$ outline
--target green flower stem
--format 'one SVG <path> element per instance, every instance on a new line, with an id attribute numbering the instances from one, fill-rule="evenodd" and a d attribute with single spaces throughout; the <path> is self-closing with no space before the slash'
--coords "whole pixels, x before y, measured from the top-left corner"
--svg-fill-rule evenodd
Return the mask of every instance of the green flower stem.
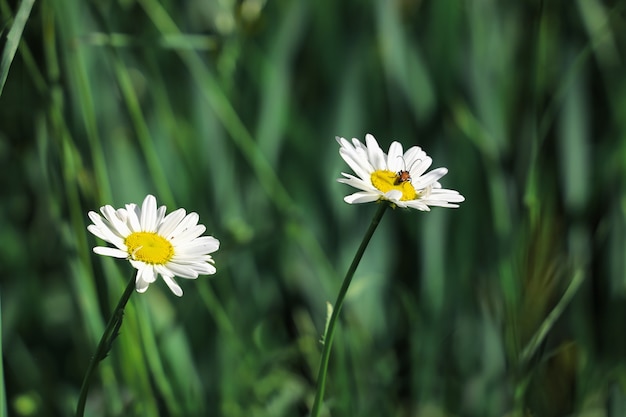
<path id="1" fill-rule="evenodd" d="M 317 383 L 317 389 L 311 413 L 311 417 L 318 417 L 321 410 L 321 406 L 323 398 L 331 349 L 336 325 L 339 314 L 351 281 L 361 259 L 385 211 L 389 204 L 386 202 L 381 202 L 361 243 L 347 272 L 341 287 L 336 301 L 333 307 L 332 313 L 327 323 L 323 339 L 323 347 L 318 374 Z"/>
<path id="2" fill-rule="evenodd" d="M 76 417 L 82 417 L 84 414 L 84 410 L 86 402 L 87 394 L 91 378 L 99 362 L 106 357 L 109 350 L 114 339 L 117 335 L 122 322 L 124 309 L 135 287 L 135 279 L 136 271 L 133 269 L 133 274 L 112 315 L 101 338 L 95 353 L 92 357 L 84 377 L 81 388 L 78 402 L 76 410 Z"/>

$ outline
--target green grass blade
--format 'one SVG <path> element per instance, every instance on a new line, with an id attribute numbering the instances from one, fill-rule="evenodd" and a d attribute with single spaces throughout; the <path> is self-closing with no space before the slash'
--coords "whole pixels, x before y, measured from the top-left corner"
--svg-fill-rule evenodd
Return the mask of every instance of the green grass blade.
<path id="1" fill-rule="evenodd" d="M 0 63 L 0 96 L 1 96 L 6 82 L 11 64 L 14 58 L 21 39 L 24 28 L 29 17 L 35 0 L 24 0 L 19 7 L 12 26 L 7 35 L 7 39 Z"/>
<path id="2" fill-rule="evenodd" d="M 0 360 L 0 417 L 4 417 L 8 416 L 7 411 L 6 392 L 3 366 L 3 362 L 4 361 Z M 2 327 L 2 317 L 1 296 L 0 292 L 0 358 L 4 357 L 3 356 Z"/>
<path id="3" fill-rule="evenodd" d="M 572 279 L 562 298 L 545 319 L 537 331 L 523 350 L 520 357 L 520 363 L 523 367 L 528 363 L 537 349 L 545 339 L 547 335 L 572 299 L 580 287 L 584 279 L 584 275 L 582 271 L 578 270 L 575 274 Z"/>

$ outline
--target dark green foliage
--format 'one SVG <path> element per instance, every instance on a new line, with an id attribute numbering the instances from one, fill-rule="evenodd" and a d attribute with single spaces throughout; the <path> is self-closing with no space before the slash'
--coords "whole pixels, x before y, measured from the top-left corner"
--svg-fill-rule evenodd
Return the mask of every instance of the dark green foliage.
<path id="1" fill-rule="evenodd" d="M 96 256 L 90 249 L 98 243 L 86 230 L 88 210 L 140 201 L 150 192 L 171 211 L 178 207 L 198 212 L 209 233 L 221 240 L 216 276 L 182 282 L 184 298 L 175 298 L 161 281 L 130 299 L 119 334 L 91 387 L 87 409 L 90 416 L 305 416 L 313 398 L 327 302 L 334 300 L 345 272 L 375 210 L 374 205 L 348 206 L 341 197 L 353 191 L 334 180 L 349 169 L 338 155 L 335 135 L 362 138 L 372 132 L 385 150 L 392 140 L 423 147 L 437 165 L 449 168 L 443 187 L 459 190 L 467 199 L 457 210 L 435 208 L 429 213 L 389 210 L 375 234 L 350 288 L 332 352 L 325 402 L 332 416 L 504 416 L 625 415 L 626 339 L 623 319 L 626 307 L 626 1 L 494 1 L 490 0 L 298 1 L 48 0 L 34 3 L 14 59 L 5 38 L 14 26 L 19 4 L 0 0 L 0 42 L 11 64 L 0 68 L 6 83 L 0 97 L 0 284 L 4 386 L 9 416 L 65 416 L 73 413 L 83 373 L 131 269 L 127 262 Z M 570 302 L 559 302 L 576 275 L 583 281 Z M 556 307 L 560 313 L 554 322 L 545 320 Z"/>

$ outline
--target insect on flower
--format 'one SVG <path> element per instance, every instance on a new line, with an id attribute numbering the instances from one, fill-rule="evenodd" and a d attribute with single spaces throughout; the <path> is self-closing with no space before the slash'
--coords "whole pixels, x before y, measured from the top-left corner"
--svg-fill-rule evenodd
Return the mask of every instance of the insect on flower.
<path id="1" fill-rule="evenodd" d="M 411 182 L 411 177 L 409 171 L 403 170 L 397 172 L 397 175 L 394 184 L 398 185 L 405 182 Z"/>
<path id="2" fill-rule="evenodd" d="M 398 185 L 403 183 L 406 182 L 411 182 L 412 179 L 410 174 L 410 170 L 414 167 L 416 163 L 420 163 L 422 159 L 419 159 L 415 160 L 409 169 L 408 171 L 406 168 L 406 162 L 405 162 L 403 157 L 401 156 L 397 156 L 402 159 L 404 163 L 404 169 L 401 170 L 397 172 L 396 178 L 394 182 L 394 185 Z"/>
<path id="3" fill-rule="evenodd" d="M 354 137 L 351 141 L 341 137 L 336 138 L 340 146 L 339 153 L 355 174 L 341 172 L 342 177 L 337 181 L 355 187 L 358 191 L 344 197 L 344 201 L 349 204 L 357 204 L 373 202 L 384 200 L 396 207 L 416 209 L 422 211 L 429 211 L 432 206 L 455 208 L 459 207 L 458 203 L 465 201 L 464 197 L 454 190 L 444 189 L 439 181 L 448 172 L 447 168 L 442 167 L 426 172 L 432 163 L 432 159 L 419 146 L 411 146 L 405 153 L 401 144 L 396 141 L 392 142 L 387 153 L 382 150 L 372 134 L 367 134 L 364 143 Z M 403 163 L 399 163 L 398 158 L 402 159 Z"/>

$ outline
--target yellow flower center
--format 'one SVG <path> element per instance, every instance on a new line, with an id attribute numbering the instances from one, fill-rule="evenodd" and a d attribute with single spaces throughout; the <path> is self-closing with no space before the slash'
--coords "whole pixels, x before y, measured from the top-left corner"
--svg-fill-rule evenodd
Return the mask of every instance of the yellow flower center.
<path id="1" fill-rule="evenodd" d="M 384 193 L 386 193 L 392 190 L 399 190 L 402 194 L 401 201 L 413 200 L 418 198 L 418 194 L 408 179 L 405 179 L 398 173 L 387 170 L 377 170 L 371 174 L 371 181 L 374 187 Z"/>
<path id="2" fill-rule="evenodd" d="M 124 242 L 127 247 L 131 259 L 144 262 L 150 264 L 165 265 L 174 255 L 174 249 L 171 243 L 163 237 L 153 232 L 135 232 L 126 237 Z"/>

